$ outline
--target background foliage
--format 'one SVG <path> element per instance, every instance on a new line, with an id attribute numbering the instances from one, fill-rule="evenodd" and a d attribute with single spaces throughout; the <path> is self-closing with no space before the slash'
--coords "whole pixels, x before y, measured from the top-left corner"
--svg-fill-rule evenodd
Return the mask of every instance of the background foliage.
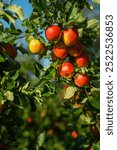
<path id="1" fill-rule="evenodd" d="M 99 150 L 99 111 L 100 113 L 99 98 L 100 93 L 99 85 L 100 81 L 99 46 L 99 16 L 94 12 L 97 5 L 99 8 L 99 1 L 97 0 L 92 1 L 84 0 L 29 0 L 29 2 L 32 6 L 33 10 L 29 17 L 24 19 L 23 9 L 15 4 L 12 4 L 12 0 L 7 3 L 1 0 L 0 1 L 0 149 L 25 150 L 81 150 L 88 149 L 92 146 L 94 150 Z M 91 62 L 88 68 L 82 68 L 81 72 L 87 72 L 90 78 L 90 85 L 82 88 L 76 87 L 72 81 L 64 79 L 56 75 L 56 67 L 60 61 L 60 60 L 53 62 L 50 55 L 54 44 L 54 42 L 48 42 L 45 37 L 45 29 L 52 24 L 58 24 L 64 29 L 70 27 L 77 28 L 81 39 L 85 47 L 85 49 L 89 54 Z M 34 36 L 46 45 L 47 52 L 40 56 L 35 56 L 29 53 L 28 47 L 24 46 L 20 40 L 21 39 L 25 40 L 26 46 Z M 6 43 L 11 43 L 17 51 L 18 55 L 15 59 L 6 53 Z M 22 27 L 20 28 L 16 27 L 15 24 L 17 20 L 21 20 Z M 75 66 L 76 74 L 79 70 L 79 68 Z M 4 27 L 4 22 L 7 22 L 8 27 Z M 72 136 L 73 130 L 76 134 L 76 137 Z"/>

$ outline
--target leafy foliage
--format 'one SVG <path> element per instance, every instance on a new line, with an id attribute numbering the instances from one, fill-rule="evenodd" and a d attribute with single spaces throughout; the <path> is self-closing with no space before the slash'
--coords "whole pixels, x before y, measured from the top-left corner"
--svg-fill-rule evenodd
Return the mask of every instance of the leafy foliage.
<path id="1" fill-rule="evenodd" d="M 12 3 L 12 1 L 5 3 L 1 0 L 0 3 L 0 146 L 2 145 L 6 149 L 8 147 L 14 150 L 32 149 L 36 150 L 40 149 L 45 150 L 74 150 L 78 149 L 81 150 L 88 149 L 91 145 L 94 150 L 99 150 L 99 116 L 100 108 L 99 104 L 100 86 L 100 79 L 99 50 L 99 21 L 95 18 L 91 19 L 87 16 L 84 16 L 85 8 L 92 12 L 92 5 L 100 1 L 92 1 L 95 3 L 91 3 L 87 0 L 29 0 L 32 6 L 33 10 L 29 17 L 24 19 L 24 13 L 22 8 Z M 86 52 L 89 53 L 90 59 L 90 63 L 88 67 L 79 68 L 75 62 L 71 56 L 66 58 L 66 60 L 57 59 L 56 61 L 52 61 L 51 54 L 53 47 L 56 42 L 49 42 L 45 37 L 45 31 L 52 23 L 61 26 L 62 30 L 72 27 L 78 29 L 80 39 L 83 43 Z M 25 44 L 34 38 L 39 39 L 41 43 L 45 44 L 46 50 L 43 54 L 36 57 L 28 52 L 28 47 L 24 46 L 19 39 L 23 39 L 25 40 Z M 69 80 L 62 78 L 57 72 L 57 66 L 58 66 L 67 60 L 71 61 L 74 65 L 76 74 Z M 86 73 L 89 75 L 90 81 L 89 85 L 81 88 L 76 86 L 73 81 L 73 80 L 78 72 Z M 7 43 L 11 43 L 19 55 L 15 58 L 9 55 L 6 50 Z M 16 28 L 15 23 L 18 19 L 21 21 L 22 29 Z M 78 133 L 78 137 L 74 138 L 70 135 L 74 130 Z M 50 64 L 43 65 L 42 60 L 47 61 L 48 58 Z M 4 27 L 4 21 L 8 23 L 8 27 Z M 95 132 L 90 128 L 95 126 Z M 21 60 L 26 56 L 23 62 Z M 25 65 L 27 66 L 24 72 Z"/>

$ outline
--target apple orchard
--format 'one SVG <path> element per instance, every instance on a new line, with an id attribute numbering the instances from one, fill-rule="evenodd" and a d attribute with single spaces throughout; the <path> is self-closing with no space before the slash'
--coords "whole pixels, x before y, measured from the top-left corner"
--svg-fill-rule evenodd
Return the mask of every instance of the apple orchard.
<path id="1" fill-rule="evenodd" d="M 100 83 L 100 77 L 99 34 L 99 14 L 97 8 L 99 12 L 99 0 L 42 0 L 29 0 L 28 2 L 32 8 L 29 18 L 24 18 L 24 14 L 25 10 L 20 6 L 16 5 L 14 0 L 9 2 L 1 0 L 0 3 L 0 79 L 0 150 L 99 150 L 100 138 Z M 19 22 L 21 25 L 17 25 Z"/>

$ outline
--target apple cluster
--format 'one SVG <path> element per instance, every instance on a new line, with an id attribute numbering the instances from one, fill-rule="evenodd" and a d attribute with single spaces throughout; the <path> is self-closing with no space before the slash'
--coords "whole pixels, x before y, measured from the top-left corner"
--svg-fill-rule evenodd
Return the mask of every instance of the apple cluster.
<path id="1" fill-rule="evenodd" d="M 55 61 L 59 58 L 65 60 L 59 67 L 59 72 L 61 76 L 67 79 L 69 79 L 73 77 L 74 75 L 74 82 L 78 87 L 82 87 L 88 85 L 89 81 L 89 78 L 87 74 L 81 72 L 75 75 L 75 69 L 74 64 L 70 61 L 65 61 L 71 59 L 65 59 L 71 57 L 75 60 L 76 65 L 81 68 L 83 67 L 87 67 L 90 61 L 89 57 L 87 53 L 84 49 L 84 46 L 79 37 L 79 34 L 77 29 L 73 28 L 69 28 L 62 30 L 62 28 L 60 26 L 56 25 L 52 25 L 48 27 L 45 32 L 46 37 L 49 42 L 56 41 L 52 51 L 51 54 L 52 60 Z"/>

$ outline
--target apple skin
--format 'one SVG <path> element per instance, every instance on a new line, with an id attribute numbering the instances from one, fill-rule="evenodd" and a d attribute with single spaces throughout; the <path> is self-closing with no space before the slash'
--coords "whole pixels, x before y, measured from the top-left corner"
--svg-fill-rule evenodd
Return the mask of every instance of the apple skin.
<path id="1" fill-rule="evenodd" d="M 32 39 L 29 44 L 29 48 L 31 53 L 34 54 L 43 54 L 44 53 L 46 49 L 45 50 L 45 45 L 40 42 L 40 41 L 36 39 Z"/>
<path id="2" fill-rule="evenodd" d="M 56 44 L 55 45 L 53 49 L 53 52 L 56 57 L 63 59 L 67 57 L 68 53 L 68 49 L 64 44 L 63 42 L 60 42 Z"/>
<path id="3" fill-rule="evenodd" d="M 16 58 L 17 54 L 17 52 L 15 48 L 9 43 L 7 43 L 6 46 L 6 50 L 7 54 L 11 56 L 12 58 Z"/>
<path id="4" fill-rule="evenodd" d="M 75 71 L 73 64 L 69 62 L 64 62 L 61 66 L 60 75 L 65 78 L 68 79 L 72 77 L 74 73 L 74 69 Z"/>
<path id="5" fill-rule="evenodd" d="M 74 82 L 78 87 L 82 87 L 88 85 L 89 83 L 89 77 L 85 74 L 79 74 L 75 77 Z"/>
<path id="6" fill-rule="evenodd" d="M 33 122 L 33 118 L 31 117 L 30 117 L 26 119 L 27 123 L 32 123 Z"/>
<path id="7" fill-rule="evenodd" d="M 57 25 L 52 25 L 46 29 L 45 34 L 48 41 L 54 41 L 59 39 L 61 35 L 62 32 L 61 27 L 60 27 Z"/>
<path id="8" fill-rule="evenodd" d="M 68 28 L 70 29 L 65 29 L 63 32 L 62 36 L 64 44 L 69 47 L 70 46 L 75 45 L 78 41 L 79 39 L 79 35 L 77 30 L 73 28 Z"/>
<path id="9" fill-rule="evenodd" d="M 77 43 L 69 48 L 69 55 L 73 56 L 74 57 L 78 57 L 82 52 L 84 47 L 81 41 L 79 40 Z"/>
<path id="10" fill-rule="evenodd" d="M 90 61 L 88 54 L 84 51 L 84 53 L 83 51 L 79 57 L 75 57 L 77 58 L 75 60 L 78 67 L 87 67 Z"/>
<path id="11" fill-rule="evenodd" d="M 79 136 L 78 132 L 74 130 L 71 132 L 71 137 L 75 139 Z"/>

